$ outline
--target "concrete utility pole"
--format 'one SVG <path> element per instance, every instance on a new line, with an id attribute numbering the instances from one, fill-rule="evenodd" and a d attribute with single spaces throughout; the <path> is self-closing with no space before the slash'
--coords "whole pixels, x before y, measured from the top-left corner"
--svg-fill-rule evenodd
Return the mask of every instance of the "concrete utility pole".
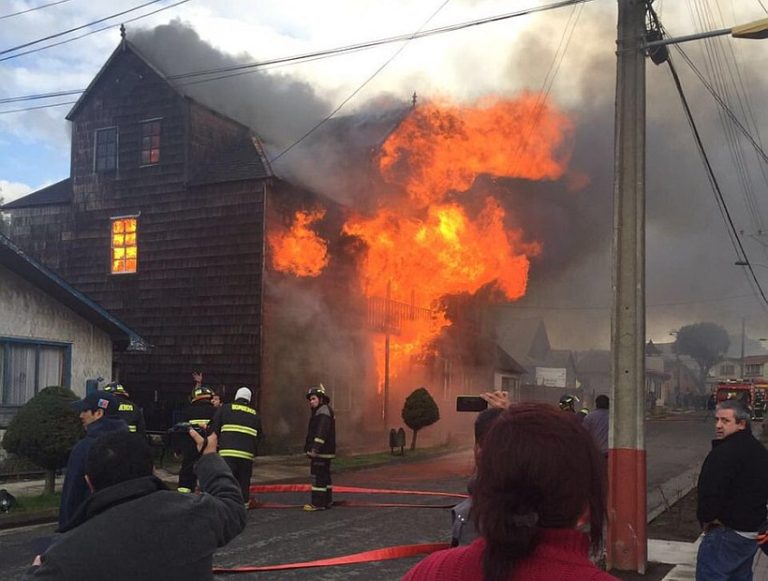
<path id="1" fill-rule="evenodd" d="M 645 31 L 645 0 L 618 0 L 617 77 L 616 84 L 614 174 L 613 305 L 611 342 L 612 354 L 611 428 L 609 446 L 609 518 L 607 560 L 609 568 L 637 571 L 644 575 L 647 562 L 646 509 L 646 456 L 644 446 L 644 403 L 645 381 L 644 348 L 645 328 L 645 55 L 643 50 Z"/>

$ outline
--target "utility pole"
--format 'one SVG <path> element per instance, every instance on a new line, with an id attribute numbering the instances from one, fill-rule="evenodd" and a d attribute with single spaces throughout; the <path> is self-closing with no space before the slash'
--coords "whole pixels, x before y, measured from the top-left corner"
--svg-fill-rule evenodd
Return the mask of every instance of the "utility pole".
<path id="1" fill-rule="evenodd" d="M 643 48 L 645 41 L 645 0 L 618 0 L 617 75 L 616 84 L 614 173 L 613 304 L 611 342 L 612 346 L 612 392 L 609 452 L 609 516 L 607 560 L 608 567 L 645 573 L 647 557 L 646 514 L 646 455 L 644 447 L 644 414 L 645 368 L 644 354 L 645 322 L 645 56 Z"/>

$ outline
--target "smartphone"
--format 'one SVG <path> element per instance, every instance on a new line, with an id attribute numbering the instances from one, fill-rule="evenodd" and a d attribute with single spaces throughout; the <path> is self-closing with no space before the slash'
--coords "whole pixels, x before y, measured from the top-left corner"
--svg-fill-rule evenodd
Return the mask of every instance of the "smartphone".
<path id="1" fill-rule="evenodd" d="M 456 412 L 479 412 L 484 410 L 487 408 L 488 404 L 481 396 L 475 396 L 459 395 L 456 400 Z"/>

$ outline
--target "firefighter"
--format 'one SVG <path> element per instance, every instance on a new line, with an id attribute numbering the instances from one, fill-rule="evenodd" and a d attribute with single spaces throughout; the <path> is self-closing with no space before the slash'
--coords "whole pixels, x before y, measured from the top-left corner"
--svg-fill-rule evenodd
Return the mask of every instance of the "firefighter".
<path id="1" fill-rule="evenodd" d="M 216 411 L 211 402 L 213 392 L 209 387 L 202 386 L 194 388 L 189 398 L 190 404 L 183 412 L 182 421 L 206 430 Z M 184 493 L 193 492 L 196 486 L 197 480 L 193 470 L 193 466 L 198 457 L 198 453 L 193 441 L 187 437 L 182 445 L 182 463 L 180 471 L 177 491 Z"/>
<path id="2" fill-rule="evenodd" d="M 103 391 L 110 392 L 115 395 L 118 403 L 118 407 L 117 416 L 128 424 L 129 431 L 136 433 L 146 438 L 146 426 L 142 408 L 136 404 L 130 401 L 130 395 L 120 383 L 116 382 L 112 382 L 104 386 Z"/>
<path id="3" fill-rule="evenodd" d="M 223 457 L 241 487 L 243 498 L 247 508 L 250 496 L 249 491 L 252 470 L 253 460 L 257 453 L 257 445 L 262 436 L 261 420 L 255 409 L 250 406 L 252 394 L 249 388 L 243 386 L 237 390 L 234 403 L 225 404 L 218 409 L 209 429 L 218 435 L 219 455 Z"/>
<path id="4" fill-rule="evenodd" d="M 321 383 L 318 387 L 310 387 L 306 395 L 311 411 L 304 451 L 310 459 L 310 473 L 312 477 L 312 485 L 311 500 L 309 504 L 304 505 L 304 510 L 310 512 L 330 509 L 332 505 L 331 461 L 335 456 L 336 449 L 334 412 L 330 406 L 330 399 Z"/>
<path id="5" fill-rule="evenodd" d="M 577 413 L 575 405 L 579 402 L 579 398 L 570 394 L 563 394 L 559 400 L 559 408 L 566 412 L 575 414 L 578 420 L 582 422 L 588 411 L 588 409 L 584 408 Z"/>

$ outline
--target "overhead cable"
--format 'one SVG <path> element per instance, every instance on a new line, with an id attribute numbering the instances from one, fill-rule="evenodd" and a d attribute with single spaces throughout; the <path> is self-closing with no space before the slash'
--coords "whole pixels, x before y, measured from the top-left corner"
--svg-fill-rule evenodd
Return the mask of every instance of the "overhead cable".
<path id="1" fill-rule="evenodd" d="M 0 15 L 0 20 L 9 18 L 25 14 L 31 12 L 39 10 L 45 8 L 50 7 L 71 1 L 69 0 L 58 0 L 58 1 L 45 4 L 13 13 L 8 14 L 4 15 Z"/>

